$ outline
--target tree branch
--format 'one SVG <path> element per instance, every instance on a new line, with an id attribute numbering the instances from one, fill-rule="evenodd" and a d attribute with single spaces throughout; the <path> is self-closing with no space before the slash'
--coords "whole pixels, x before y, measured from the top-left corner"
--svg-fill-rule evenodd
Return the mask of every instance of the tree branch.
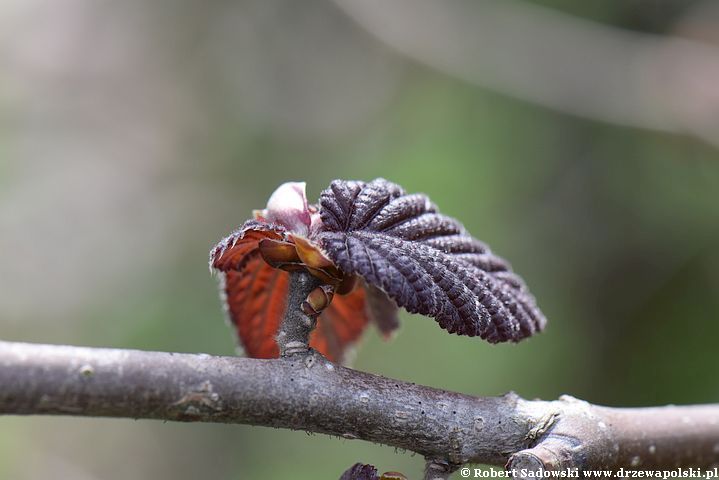
<path id="1" fill-rule="evenodd" d="M 316 325 L 317 319 L 304 313 L 301 306 L 311 291 L 320 285 L 320 280 L 305 271 L 294 271 L 289 273 L 289 280 L 287 308 L 276 338 L 280 351 L 281 356 L 285 357 L 299 353 L 306 353 L 309 348 L 309 338 Z"/>
<path id="2" fill-rule="evenodd" d="M 138 351 L 0 342 L 0 413 L 98 416 L 249 424 L 294 429 L 367 440 L 417 452 L 438 465 L 444 462 L 452 468 L 465 463 L 480 463 L 523 468 L 592 468 L 709 466 L 719 460 L 719 405 L 623 409 L 600 407 L 565 396 L 556 401 L 527 401 L 512 393 L 499 397 L 474 397 L 398 381 L 334 365 L 314 352 L 272 360 Z"/>

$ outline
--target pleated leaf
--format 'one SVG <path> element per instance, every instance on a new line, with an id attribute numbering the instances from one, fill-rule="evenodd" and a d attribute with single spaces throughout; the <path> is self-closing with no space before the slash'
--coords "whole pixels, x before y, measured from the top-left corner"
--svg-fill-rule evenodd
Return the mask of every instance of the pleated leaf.
<path id="1" fill-rule="evenodd" d="M 437 207 L 423 194 L 406 194 L 400 186 L 382 179 L 369 182 L 335 180 L 320 196 L 320 210 L 322 227 L 313 238 L 345 274 L 358 274 L 370 285 L 380 289 L 399 306 L 411 312 L 431 316 L 447 331 L 462 335 L 479 336 L 491 342 L 518 341 L 542 329 L 547 322 L 520 277 L 513 273 L 505 260 L 493 254 L 487 246 L 470 235 L 459 222 L 438 212 Z"/>

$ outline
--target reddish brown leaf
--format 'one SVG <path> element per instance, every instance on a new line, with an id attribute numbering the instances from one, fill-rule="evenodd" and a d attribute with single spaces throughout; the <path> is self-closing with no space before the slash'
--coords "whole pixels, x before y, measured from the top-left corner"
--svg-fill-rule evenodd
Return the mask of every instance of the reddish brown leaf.
<path id="1" fill-rule="evenodd" d="M 242 270 L 225 272 L 225 293 L 229 317 L 237 332 L 241 345 L 248 356 L 256 358 L 275 358 L 279 356 L 279 350 L 275 339 L 286 308 L 288 282 L 289 274 L 285 271 L 273 268 L 264 261 L 256 249 L 249 257 Z"/>
<path id="2" fill-rule="evenodd" d="M 230 320 L 237 332 L 240 343 L 247 355 L 256 358 L 276 358 L 280 355 L 275 339 L 286 309 L 288 280 L 288 272 L 273 268 L 264 261 L 257 251 L 249 254 L 241 271 L 230 271 L 225 273 L 225 296 Z M 331 304 L 322 313 L 318 319 L 317 326 L 310 339 L 310 345 L 331 360 L 339 362 L 343 360 L 346 349 L 357 341 L 368 323 L 368 317 L 366 311 L 364 290 L 358 287 L 347 295 L 335 295 Z"/>
<path id="3" fill-rule="evenodd" d="M 364 289 L 359 286 L 347 295 L 335 295 L 332 302 L 328 308 L 324 310 L 318 319 L 317 325 L 310 338 L 310 345 L 328 358 L 334 361 L 343 362 L 346 349 L 358 340 L 369 322 Z"/>
<path id="4" fill-rule="evenodd" d="M 239 271 L 243 269 L 244 263 L 247 259 L 249 254 L 255 251 L 258 247 L 259 242 L 264 239 L 279 240 L 284 239 L 284 229 L 283 227 L 255 220 L 249 220 L 239 229 L 228 236 L 216 245 L 212 250 L 210 254 L 210 267 L 225 272 L 233 270 Z"/>

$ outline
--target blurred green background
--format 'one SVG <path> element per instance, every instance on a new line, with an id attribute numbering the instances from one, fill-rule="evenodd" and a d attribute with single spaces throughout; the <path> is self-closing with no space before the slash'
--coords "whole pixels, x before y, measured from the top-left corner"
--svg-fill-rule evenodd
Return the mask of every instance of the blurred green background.
<path id="1" fill-rule="evenodd" d="M 600 404 L 628 406 L 719 401 L 719 354 L 719 3 L 690 1 L 514 2 L 396 0 L 156 2 L 83 0 L 7 0 L 0 2 L 0 337 L 9 340 L 232 355 L 235 339 L 223 320 L 215 281 L 207 271 L 207 254 L 212 245 L 260 208 L 277 185 L 288 180 L 306 180 L 311 200 L 335 178 L 368 180 L 380 176 L 425 194 L 510 262 L 526 280 L 550 322 L 545 333 L 517 345 L 490 345 L 476 339 L 446 335 L 431 319 L 404 314 L 402 331 L 390 345 L 369 330 L 356 354 L 355 368 L 423 384 L 483 396 L 514 390 L 525 397 L 550 399 L 566 393 Z M 333 479 L 357 460 L 419 478 L 422 458 L 369 443 L 255 427 L 97 419 L 0 417 L 0 479 Z"/>

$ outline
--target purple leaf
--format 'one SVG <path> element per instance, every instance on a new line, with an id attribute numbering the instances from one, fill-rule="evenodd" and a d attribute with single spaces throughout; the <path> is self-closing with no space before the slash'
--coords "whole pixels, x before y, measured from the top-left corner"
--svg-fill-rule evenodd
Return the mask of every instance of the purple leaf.
<path id="1" fill-rule="evenodd" d="M 493 254 L 485 244 L 469 235 L 459 222 L 438 212 L 437 207 L 423 194 L 406 194 L 400 186 L 382 179 L 369 182 L 335 180 L 320 196 L 320 210 L 322 227 L 314 237 L 332 261 L 346 274 L 358 274 L 370 285 L 381 290 L 398 305 L 412 312 L 434 317 L 442 328 L 459 335 L 479 336 L 491 342 L 518 341 L 542 329 L 547 322 L 520 277 L 513 273 L 505 260 Z"/>
<path id="2" fill-rule="evenodd" d="M 394 301 L 387 297 L 385 292 L 374 286 L 365 284 L 367 307 L 369 316 L 375 323 L 385 338 L 389 338 L 394 331 L 399 327 L 398 308 Z"/>
<path id="3" fill-rule="evenodd" d="M 339 480 L 378 480 L 379 478 L 377 470 L 373 465 L 357 463 L 351 467 L 343 473 Z"/>

